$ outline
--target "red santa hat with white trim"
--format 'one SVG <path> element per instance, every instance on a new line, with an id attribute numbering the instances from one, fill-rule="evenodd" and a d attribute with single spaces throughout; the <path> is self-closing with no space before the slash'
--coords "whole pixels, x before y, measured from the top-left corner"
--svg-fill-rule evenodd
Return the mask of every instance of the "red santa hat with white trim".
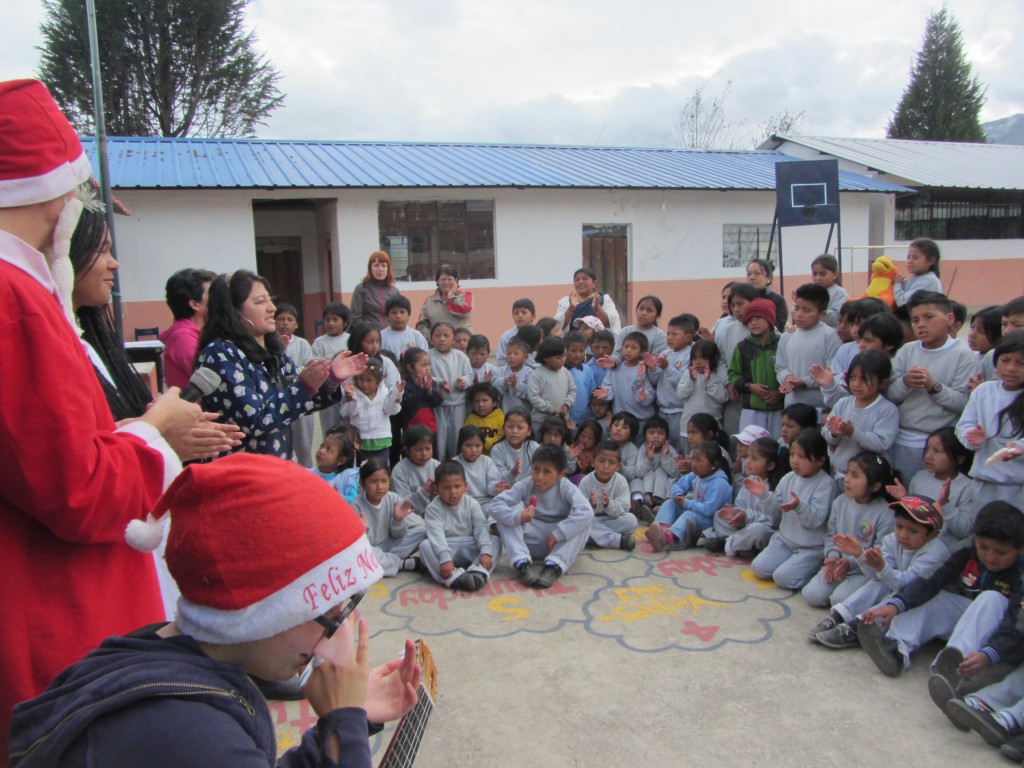
<path id="1" fill-rule="evenodd" d="M 169 511 L 171 520 L 166 549 L 166 563 L 180 590 L 175 622 L 181 631 L 202 642 L 225 645 L 268 638 L 320 616 L 378 581 L 384 575 L 365 533 L 365 525 L 334 488 L 310 471 L 276 457 L 239 453 L 205 464 L 192 464 L 179 475 L 158 502 L 154 513 L 158 518 Z M 125 537 L 134 548 L 151 551 L 160 543 L 161 522 L 151 515 L 148 522 L 132 521 Z"/>
<path id="2" fill-rule="evenodd" d="M 16 207 L 40 203 L 57 198 L 73 190 L 90 177 L 90 165 L 76 133 L 43 84 L 37 80 L 24 79 L 0 82 L 0 207 Z"/>

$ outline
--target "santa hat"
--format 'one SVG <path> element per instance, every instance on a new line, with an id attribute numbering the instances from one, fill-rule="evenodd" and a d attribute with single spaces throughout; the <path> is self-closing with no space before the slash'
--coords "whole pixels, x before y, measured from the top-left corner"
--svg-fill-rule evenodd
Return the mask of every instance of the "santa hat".
<path id="1" fill-rule="evenodd" d="M 77 135 L 41 81 L 27 79 L 0 82 L 0 207 L 15 207 L 36 204 L 57 198 L 71 191 L 90 177 L 90 165 Z"/>
<path id="2" fill-rule="evenodd" d="M 181 592 L 175 621 L 181 631 L 204 643 L 225 644 L 253 641 L 270 637 L 318 617 L 379 580 L 384 575 L 365 533 L 364 525 L 338 492 L 309 470 L 275 457 L 238 453 L 209 463 L 189 465 L 156 504 L 155 516 L 172 513 L 166 549 L 166 563 Z M 146 552 L 155 549 L 160 540 L 160 521 L 151 515 L 148 522 L 132 521 L 125 534 L 129 544 Z"/>
<path id="3" fill-rule="evenodd" d="M 762 298 L 756 298 L 747 305 L 744 323 L 749 322 L 751 318 L 760 317 L 766 320 L 770 326 L 774 326 L 776 319 L 776 309 L 774 304 L 771 300 Z"/>

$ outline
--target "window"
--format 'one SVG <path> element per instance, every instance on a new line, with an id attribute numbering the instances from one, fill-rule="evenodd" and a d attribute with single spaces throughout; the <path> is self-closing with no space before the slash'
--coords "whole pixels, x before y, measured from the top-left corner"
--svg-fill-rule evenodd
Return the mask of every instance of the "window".
<path id="1" fill-rule="evenodd" d="M 921 194 L 897 199 L 895 234 L 896 240 L 912 240 L 918 237 L 926 237 L 939 240 L 988 239 L 1015 239 L 1024 237 L 1023 195 L 1017 192 L 957 190 L 924 190 Z"/>
<path id="2" fill-rule="evenodd" d="M 723 224 L 723 267 L 728 268 L 743 267 L 754 258 L 767 258 L 771 231 L 771 224 Z"/>
<path id="3" fill-rule="evenodd" d="M 378 211 L 380 248 L 391 255 L 396 279 L 407 281 L 433 281 L 437 270 L 443 263 L 456 266 L 461 279 L 495 278 L 494 221 L 494 204 L 492 200 L 441 200 L 436 201 L 418 201 L 380 202 Z"/>

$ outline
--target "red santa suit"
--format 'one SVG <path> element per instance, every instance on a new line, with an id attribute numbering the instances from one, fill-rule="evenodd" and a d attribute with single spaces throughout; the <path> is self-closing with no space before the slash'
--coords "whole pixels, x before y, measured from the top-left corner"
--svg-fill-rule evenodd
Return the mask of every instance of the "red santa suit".
<path id="1" fill-rule="evenodd" d="M 6 764 L 9 717 L 15 703 L 39 695 L 62 669 L 80 659 L 109 635 L 122 634 L 164 617 L 153 557 L 130 548 L 123 539 L 128 521 L 146 516 L 181 465 L 154 427 L 138 421 L 117 432 L 100 385 L 82 345 L 64 313 L 56 286 L 43 254 L 21 240 L 0 229 L 0 586 L 0 632 L 0 764 Z M 0 179 L 0 206 L 22 193 L 14 183 Z M 12 116 L 0 108 L 0 125 Z M 0 162 L 0 175 L 11 165 Z"/>

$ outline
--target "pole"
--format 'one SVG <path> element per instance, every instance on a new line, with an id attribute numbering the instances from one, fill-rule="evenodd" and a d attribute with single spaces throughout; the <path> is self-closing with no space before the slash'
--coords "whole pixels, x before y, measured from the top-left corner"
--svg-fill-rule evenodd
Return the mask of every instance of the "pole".
<path id="1" fill-rule="evenodd" d="M 106 140 L 106 132 L 101 73 L 98 46 L 98 39 L 95 4 L 94 0 L 86 0 L 88 29 L 94 98 L 94 121 L 99 167 L 98 172 L 102 199 L 105 207 L 106 222 L 111 242 L 111 253 L 116 259 L 114 216 L 113 201 L 110 182 Z M 112 296 L 113 302 L 113 314 L 116 332 L 123 341 L 124 337 L 119 273 L 115 270 Z"/>

